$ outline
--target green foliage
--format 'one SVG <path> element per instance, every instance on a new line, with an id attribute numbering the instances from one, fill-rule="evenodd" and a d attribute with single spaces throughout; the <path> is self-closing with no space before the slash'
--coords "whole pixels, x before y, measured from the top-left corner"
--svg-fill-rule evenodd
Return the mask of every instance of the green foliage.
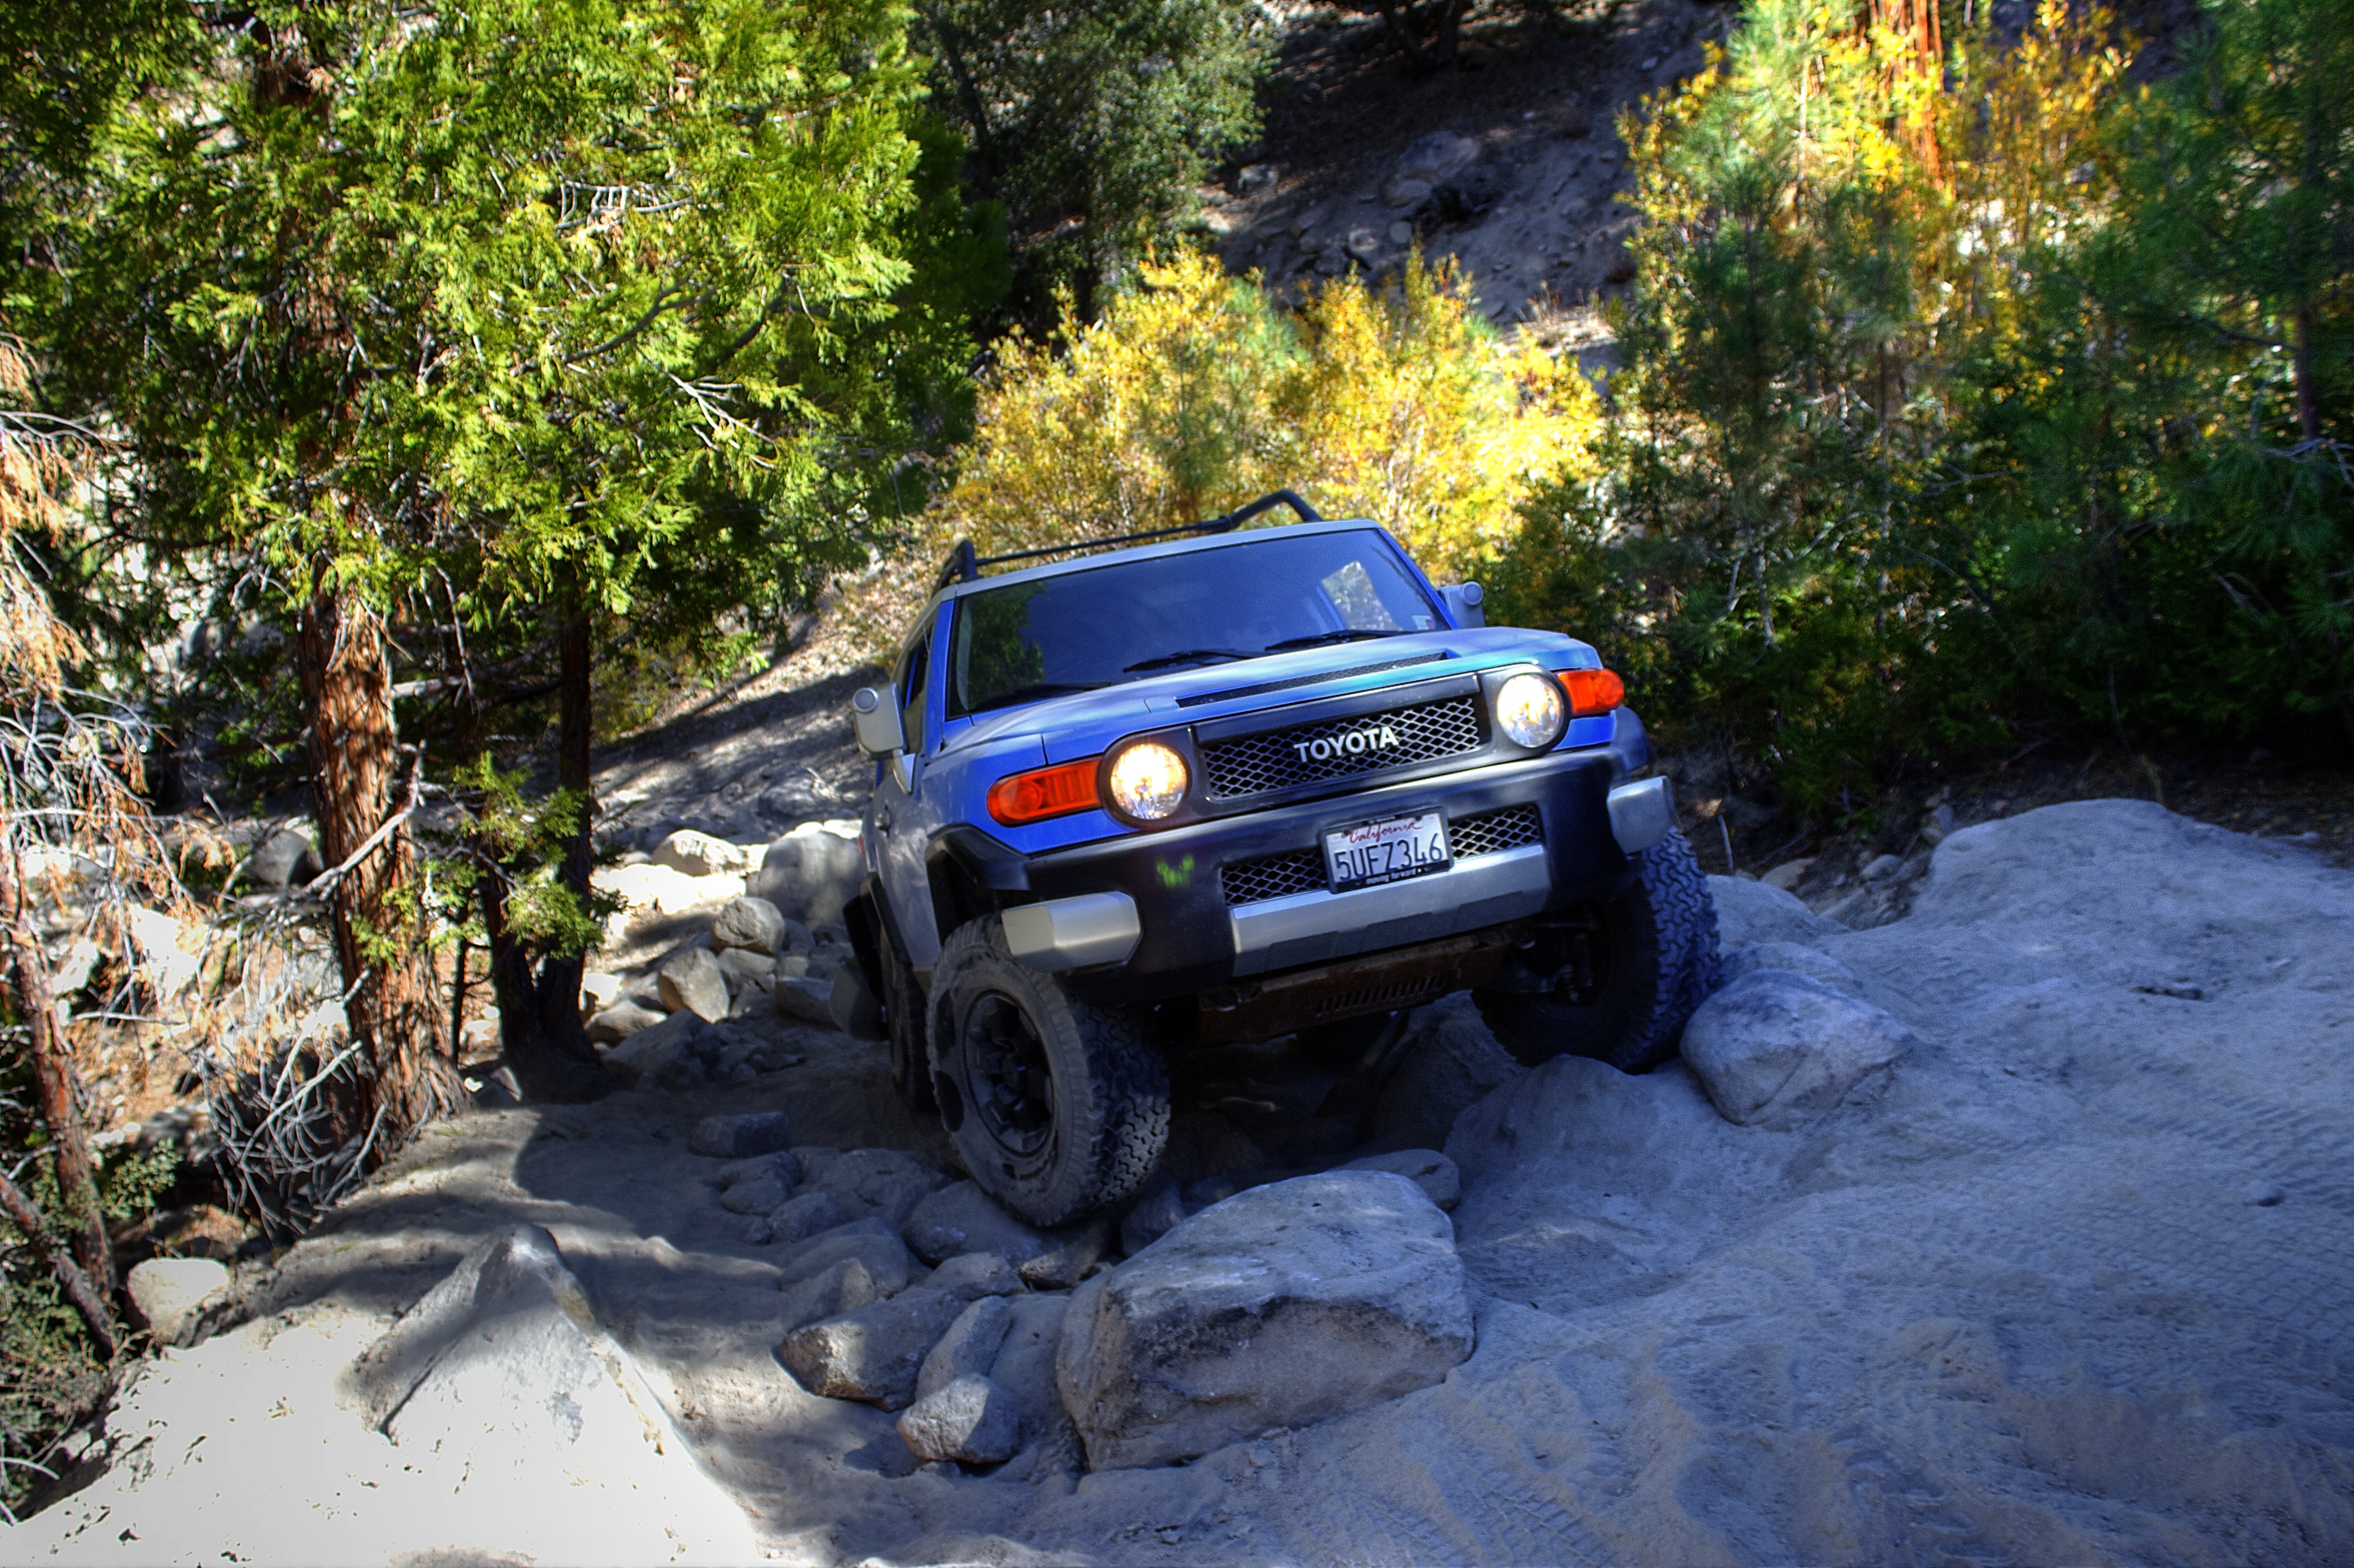
<path id="1" fill-rule="evenodd" d="M 1122 0 L 1076 6 L 1037 0 L 926 0 L 917 7 L 917 40 L 931 58 L 932 102 L 957 123 L 970 147 L 968 172 L 976 196 L 1009 215 L 1024 314 L 1047 316 L 1056 290 L 1071 290 L 1086 320 L 1155 245 L 1165 246 L 1196 216 L 1195 190 L 1210 161 L 1257 132 L 1255 90 L 1271 37 L 1267 25 L 1247 0 Z"/>
<path id="2" fill-rule="evenodd" d="M 2110 16 L 2053 5 L 2009 47 L 1981 30 L 1962 39 L 1939 79 L 1913 66 L 1905 38 L 1859 26 L 1851 6 L 1760 0 L 1717 71 L 1627 126 L 1649 224 L 1636 243 L 1639 281 L 1617 318 L 1628 363 L 1594 466 L 1552 485 L 1490 568 L 1500 613 L 1593 636 L 1674 743 L 1718 746 L 1765 767 L 1797 804 L 1817 809 L 1907 752 L 1994 745 L 2034 726 L 2126 747 L 2229 737 L 2347 702 L 2348 493 L 2339 460 L 2346 411 L 2344 107 L 2329 91 L 2350 8 L 2260 0 L 2218 7 L 2214 48 L 2178 81 L 2129 93 Z M 2317 388 L 2300 428 L 2296 387 Z"/>
<path id="3" fill-rule="evenodd" d="M 592 951 L 602 938 L 602 919 L 627 906 L 621 897 L 592 890 L 585 902 L 557 878 L 557 870 L 579 830 L 588 800 L 578 790 L 558 789 L 536 799 L 528 794 L 529 769 L 502 772 L 486 753 L 457 773 L 457 786 L 471 796 L 470 861 L 452 863 L 439 880 L 461 897 L 481 874 L 500 876 L 505 884 L 504 911 L 506 935 L 537 953 L 570 959 Z M 487 939 L 478 918 L 462 915 L 456 923 L 464 937 L 478 942 Z"/>

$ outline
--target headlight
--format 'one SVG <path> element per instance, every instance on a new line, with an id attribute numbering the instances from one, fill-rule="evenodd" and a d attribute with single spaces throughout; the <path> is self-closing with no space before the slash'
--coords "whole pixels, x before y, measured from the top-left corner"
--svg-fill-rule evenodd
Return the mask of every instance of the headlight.
<path id="1" fill-rule="evenodd" d="M 1124 813 L 1140 820 L 1153 821 L 1170 816 L 1180 805 L 1190 780 L 1184 760 L 1169 747 L 1148 741 L 1129 747 L 1121 753 L 1110 769 L 1108 784 L 1113 800 Z"/>
<path id="2" fill-rule="evenodd" d="M 1533 749 L 1550 746 L 1561 736 L 1565 722 L 1565 704 L 1562 685 L 1549 677 L 1525 673 L 1513 675 L 1500 686 L 1495 700 L 1495 717 L 1500 730 L 1517 745 Z"/>

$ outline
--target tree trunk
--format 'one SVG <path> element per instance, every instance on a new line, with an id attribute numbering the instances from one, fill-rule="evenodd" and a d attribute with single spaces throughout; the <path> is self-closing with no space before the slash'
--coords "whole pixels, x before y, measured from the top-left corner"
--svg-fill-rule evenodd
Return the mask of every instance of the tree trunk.
<path id="1" fill-rule="evenodd" d="M 69 1302 L 79 1310 L 104 1358 L 111 1361 L 118 1348 L 116 1327 L 107 1304 L 107 1295 L 69 1255 L 61 1255 L 44 1226 L 43 1218 L 29 1198 L 0 1171 L 0 1213 L 17 1228 L 30 1246 L 48 1262 Z"/>
<path id="2" fill-rule="evenodd" d="M 508 930 L 504 883 L 494 875 L 483 882 L 485 926 L 492 947 L 491 974 L 501 1012 L 502 1044 L 507 1063 L 529 1098 L 571 1103 L 593 1100 L 612 1086 L 587 1035 L 578 1009 L 585 956 L 536 955 Z M 559 705 L 558 785 L 582 800 L 579 820 L 558 870 L 559 882 L 587 908 L 593 862 L 591 748 L 592 622 L 586 609 L 573 609 L 559 626 Z"/>
<path id="3" fill-rule="evenodd" d="M 12 996 L 27 1032 L 38 1113 L 53 1141 L 56 1178 L 61 1197 L 72 1215 L 71 1252 L 81 1271 L 103 1298 L 117 1284 L 114 1260 L 99 1199 L 95 1166 L 80 1109 L 80 1093 L 66 1044 L 58 1033 L 54 995 L 46 956 L 27 909 L 17 857 L 12 850 L 0 853 L 0 918 L 5 921 L 5 938 Z"/>
<path id="4" fill-rule="evenodd" d="M 381 619 L 359 600 L 318 583 L 299 620 L 297 652 L 315 770 L 313 789 L 323 858 L 335 867 L 360 856 L 329 891 L 334 939 L 345 992 L 346 1022 L 364 1061 L 356 1093 L 336 1109 L 337 1143 L 367 1139 L 367 1169 L 380 1165 L 419 1125 L 462 1103 L 462 1087 L 444 1047 L 432 970 L 418 913 L 400 906 L 412 880 L 413 851 L 405 823 L 398 823 L 361 856 L 391 817 L 398 759 L 388 655 Z"/>
<path id="5" fill-rule="evenodd" d="M 1868 20 L 1873 27 L 1893 30 L 1905 38 L 1913 69 L 1926 73 L 1934 87 L 1942 88 L 1944 63 L 1941 26 L 1936 0 L 1868 0 Z M 1909 125 L 1910 138 L 1934 180 L 1944 181 L 1944 172 L 1935 137 L 1935 115 L 1926 107 Z"/>

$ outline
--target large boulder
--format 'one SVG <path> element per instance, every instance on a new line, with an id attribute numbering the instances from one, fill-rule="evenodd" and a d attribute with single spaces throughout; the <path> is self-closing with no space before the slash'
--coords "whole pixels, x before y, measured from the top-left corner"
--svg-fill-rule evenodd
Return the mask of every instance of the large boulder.
<path id="1" fill-rule="evenodd" d="M 1067 1295 L 1034 1293 L 1007 1298 L 1010 1323 L 988 1368 L 989 1378 L 1013 1397 L 1020 1410 L 1024 1441 L 1070 1431 L 1070 1423 L 1061 1399 L 1055 1370 L 1063 1324 L 1070 1299 Z"/>
<path id="2" fill-rule="evenodd" d="M 745 892 L 740 876 L 695 876 L 670 865 L 647 863 L 631 865 L 599 868 L 591 876 L 594 888 L 622 898 L 630 914 L 677 915 L 702 908 L 715 908 Z"/>
<path id="3" fill-rule="evenodd" d="M 696 878 L 744 874 L 751 871 L 758 852 L 692 829 L 682 829 L 666 836 L 652 853 L 652 863 Z"/>
<path id="4" fill-rule="evenodd" d="M 811 1236 L 779 1268 L 779 1288 L 788 1288 L 840 1263 L 855 1258 L 888 1295 L 904 1288 L 916 1266 L 914 1259 L 889 1225 L 869 1218 L 843 1224 Z"/>
<path id="5" fill-rule="evenodd" d="M 780 1291 L 778 1321 L 787 1332 L 818 1321 L 848 1313 L 896 1294 L 885 1280 L 878 1280 L 858 1258 L 844 1258 Z"/>
<path id="6" fill-rule="evenodd" d="M 757 870 L 748 877 L 747 892 L 769 902 L 788 917 L 812 927 L 839 921 L 843 907 L 855 894 L 865 871 L 854 840 L 819 823 L 805 823 L 769 845 Z"/>
<path id="7" fill-rule="evenodd" d="M 292 826 L 279 830 L 255 848 L 244 864 L 245 880 L 262 887 L 281 887 L 306 885 L 323 872 L 324 864 L 308 832 Z"/>
<path id="8" fill-rule="evenodd" d="M 1115 1270 L 1085 1283 L 1071 1298 L 1056 1357 L 1059 1391 L 1095 1470 L 1166 1464 L 1195 1457 L 1278 1426 L 1299 1426 L 1344 1414 L 1436 1383 L 1471 1353 L 1473 1319 L 1449 1221 L 1412 1180 L 1388 1171 L 1332 1171 L 1247 1190 L 1193 1217 Z"/>
<path id="9" fill-rule="evenodd" d="M 158 1344 L 178 1344 L 209 1307 L 226 1298 L 232 1279 L 228 1267 L 217 1261 L 200 1258 L 154 1258 L 139 1263 L 130 1270 L 124 1283 L 133 1302 Z"/>
<path id="10" fill-rule="evenodd" d="M 940 1188 L 919 1200 L 904 1221 L 900 1234 L 917 1255 L 932 1263 L 970 1252 L 992 1252 L 1018 1266 L 1057 1249 L 1074 1232 L 1052 1234 L 1036 1230 L 1009 1214 L 974 1183 L 969 1181 Z"/>
<path id="11" fill-rule="evenodd" d="M 917 1399 L 923 1400 L 962 1376 L 986 1373 L 992 1365 L 1013 1322 L 1013 1310 L 1005 1295 L 990 1295 L 970 1303 L 928 1353 L 919 1367 L 916 1388 Z"/>
<path id="12" fill-rule="evenodd" d="M 665 961 L 657 971 L 658 992 L 663 1007 L 672 1012 L 687 1011 L 711 1023 L 726 1019 L 730 1002 L 726 975 L 713 952 L 697 947 L 682 951 Z"/>
<path id="13" fill-rule="evenodd" d="M 598 1012 L 587 1022 L 587 1035 L 592 1043 L 618 1044 L 663 1022 L 667 1015 L 631 1000 L 621 999 Z"/>
<path id="14" fill-rule="evenodd" d="M 770 1239 L 790 1244 L 803 1241 L 848 1224 L 852 1219 L 829 1192 L 812 1192 L 794 1197 L 768 1212 Z"/>
<path id="15" fill-rule="evenodd" d="M 1818 980 L 1788 970 L 1765 969 L 1749 971 L 1714 994 L 1695 1012 L 1683 1034 L 1682 1055 L 1722 1115 L 1735 1124 L 1785 1129 L 1837 1106 L 1868 1078 L 1885 1070 L 1914 1042 L 1909 1029 L 1889 1014 Z"/>
<path id="16" fill-rule="evenodd" d="M 787 950 L 787 928 L 785 917 L 775 905 L 765 898 L 746 895 L 730 900 L 714 919 L 711 934 L 714 947 L 723 949 L 744 949 L 772 958 Z"/>
<path id="17" fill-rule="evenodd" d="M 1825 938 L 1844 933 L 1848 927 L 1814 911 L 1794 895 L 1762 882 L 1740 877 L 1711 876 L 1706 879 L 1716 912 L 1720 948 L 1727 953 L 1739 947 L 1767 942 L 1787 942 L 1814 947 Z"/>
<path id="18" fill-rule="evenodd" d="M 669 1085 L 678 1069 L 695 1064 L 709 1026 L 692 1011 L 682 1010 L 668 1015 L 659 1023 L 634 1031 L 605 1057 L 606 1065 L 626 1083 L 647 1077 Z"/>

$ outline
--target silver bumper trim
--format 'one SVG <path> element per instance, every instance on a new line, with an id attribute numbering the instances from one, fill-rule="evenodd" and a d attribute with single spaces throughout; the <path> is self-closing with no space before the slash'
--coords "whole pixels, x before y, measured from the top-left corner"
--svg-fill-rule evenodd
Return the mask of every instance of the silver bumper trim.
<path id="1" fill-rule="evenodd" d="M 1543 844 L 1531 844 L 1459 863 L 1448 871 L 1339 895 L 1317 889 L 1231 909 L 1235 975 L 1249 975 L 1444 937 L 1536 913 L 1543 907 L 1551 890 L 1551 868 Z"/>
<path id="2" fill-rule="evenodd" d="M 1048 972 L 1091 965 L 1125 962 L 1134 952 L 1140 940 L 1140 923 L 1136 902 L 1126 893 L 1107 891 L 1007 908 L 1001 920 L 1012 955 L 1028 967 Z"/>
<path id="3" fill-rule="evenodd" d="M 1613 835 L 1624 853 L 1635 854 L 1661 841 L 1674 826 L 1674 806 L 1668 780 L 1661 777 L 1617 787 L 1609 792 L 1606 804 Z"/>

